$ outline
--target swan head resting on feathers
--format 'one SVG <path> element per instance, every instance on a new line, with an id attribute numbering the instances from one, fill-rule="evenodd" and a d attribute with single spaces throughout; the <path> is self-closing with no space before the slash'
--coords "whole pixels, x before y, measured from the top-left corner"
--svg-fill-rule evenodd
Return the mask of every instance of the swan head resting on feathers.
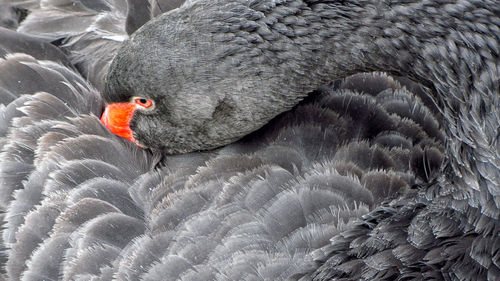
<path id="1" fill-rule="evenodd" d="M 103 119 L 111 128 L 115 122 L 111 117 L 117 104 L 128 108 L 127 115 L 116 122 L 118 130 L 125 128 L 128 138 L 145 147 L 176 153 L 210 149 L 230 143 L 259 128 L 275 116 L 297 104 L 307 93 L 329 82 L 358 72 L 384 71 L 407 76 L 431 88 L 436 102 L 446 123 L 448 154 L 453 156 L 450 166 L 458 177 L 473 189 L 499 190 L 499 181 L 489 176 L 499 165 L 498 129 L 500 101 L 499 94 L 499 65 L 498 21 L 482 22 L 488 18 L 498 18 L 500 7 L 490 4 L 486 10 L 484 0 L 425 3 L 417 0 L 400 2 L 365 0 L 337 1 L 235 1 L 219 0 L 215 1 L 191 1 L 179 8 L 155 18 L 137 30 L 121 48 L 110 67 L 104 96 L 109 104 Z M 496 207 L 491 215 L 499 215 Z"/>

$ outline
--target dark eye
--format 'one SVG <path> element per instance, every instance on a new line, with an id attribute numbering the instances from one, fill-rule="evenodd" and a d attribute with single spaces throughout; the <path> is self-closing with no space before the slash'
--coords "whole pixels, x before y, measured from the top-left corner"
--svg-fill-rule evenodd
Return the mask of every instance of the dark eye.
<path id="1" fill-rule="evenodd" d="M 135 103 L 140 106 L 145 108 L 149 108 L 153 106 L 153 101 L 145 98 L 137 97 L 139 98 L 135 98 Z"/>

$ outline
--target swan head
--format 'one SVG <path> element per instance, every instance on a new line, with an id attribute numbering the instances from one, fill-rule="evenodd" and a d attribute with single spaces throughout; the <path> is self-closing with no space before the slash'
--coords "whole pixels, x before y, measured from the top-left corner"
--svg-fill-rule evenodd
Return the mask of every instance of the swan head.
<path id="1" fill-rule="evenodd" d="M 258 50 L 250 41 L 234 42 L 236 32 L 223 32 L 225 28 L 218 25 L 218 15 L 195 17 L 208 13 L 202 5 L 188 5 L 181 14 L 178 9 L 152 20 L 137 31 L 125 42 L 112 62 L 108 75 L 104 94 L 107 104 L 103 121 L 109 129 L 123 132 L 121 135 L 144 147 L 161 150 L 167 153 L 182 153 L 216 148 L 233 142 L 262 126 L 275 116 L 296 104 L 302 98 L 295 95 L 287 95 L 287 90 L 282 87 L 283 81 L 287 81 L 287 72 L 276 72 L 275 61 L 255 54 Z M 140 104 L 141 99 L 154 105 L 146 108 Z"/>

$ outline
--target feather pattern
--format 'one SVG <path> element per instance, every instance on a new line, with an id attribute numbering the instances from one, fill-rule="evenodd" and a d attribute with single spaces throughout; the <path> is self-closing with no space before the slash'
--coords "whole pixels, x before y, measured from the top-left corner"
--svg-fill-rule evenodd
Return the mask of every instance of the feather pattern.
<path id="1" fill-rule="evenodd" d="M 399 106 L 400 96 L 386 94 L 386 86 L 380 91 L 382 103 L 377 102 L 378 94 L 373 91 L 369 94 L 348 88 L 350 80 L 343 81 L 337 89 L 324 90 L 306 103 L 282 115 L 258 132 L 233 145 L 215 151 L 181 156 L 166 157 L 159 168 L 149 171 L 158 162 L 154 155 L 143 152 L 106 132 L 94 116 L 100 113 L 89 101 L 64 104 L 60 100 L 94 99 L 92 90 L 82 81 L 68 80 L 65 85 L 75 85 L 45 91 L 55 94 L 33 92 L 22 108 L 22 115 L 13 121 L 24 126 L 11 126 L 3 154 L 2 168 L 9 167 L 14 159 L 26 159 L 15 163 L 28 164 L 26 176 L 4 186 L 3 192 L 13 196 L 4 203 L 7 223 L 3 236 L 8 249 L 7 276 L 12 279 L 35 280 L 39 277 L 68 280 L 83 278 L 157 280 L 161 278 L 191 280 L 284 279 L 290 276 L 301 276 L 316 267 L 310 252 L 329 244 L 329 239 L 345 230 L 348 225 L 380 203 L 409 192 L 409 187 L 418 182 L 425 182 L 441 164 L 443 158 L 430 158 L 428 177 L 423 177 L 411 162 L 422 155 L 422 149 L 441 150 L 440 140 L 431 138 L 419 120 L 421 111 L 399 112 L 392 109 Z M 413 135 L 396 129 L 403 120 L 412 121 Z M 402 88 L 390 78 L 382 74 L 375 74 L 380 83 Z M 386 260 L 388 267 L 397 257 L 381 252 L 374 260 Z M 407 101 L 425 108 L 420 100 L 409 92 L 404 92 Z M 360 248 L 373 253 L 374 241 L 364 247 L 360 240 Z M 354 123 L 358 125 L 356 131 L 348 130 Z M 390 241 L 375 248 L 382 250 Z M 24 152 L 18 148 L 27 146 L 29 150 Z M 47 255 L 53 255 L 51 260 L 43 259 Z M 372 119 L 358 117 L 372 115 Z"/>
<path id="2" fill-rule="evenodd" d="M 395 62 L 400 73 L 412 64 L 430 89 L 400 77 L 391 78 L 382 73 L 355 75 L 316 91 L 306 101 L 240 141 L 214 151 L 163 157 L 140 149 L 108 133 L 98 120 L 102 102 L 97 92 L 60 58 L 38 57 L 45 45 L 40 39 L 20 34 L 15 40 L 40 43 L 8 53 L 0 63 L 6 79 L 2 80 L 0 118 L 2 151 L 0 158 L 0 207 L 3 213 L 2 241 L 6 279 L 15 280 L 114 280 L 283 280 L 287 279 L 318 280 L 405 280 L 409 279 L 458 280 L 496 280 L 500 274 L 498 175 L 498 134 L 492 135 L 498 129 L 498 84 L 498 10 L 492 1 L 404 1 L 394 2 L 389 25 L 377 26 L 394 45 L 377 45 L 388 58 L 384 63 L 389 65 L 394 54 L 403 56 Z M 30 4 L 34 11 L 23 27 L 53 40 L 60 39 L 81 72 L 95 74 L 97 78 L 86 77 L 98 87 L 115 49 L 106 54 L 98 53 L 92 61 L 78 53 L 97 49 L 106 37 L 106 32 L 82 29 L 120 22 L 118 34 L 123 34 L 125 9 L 110 9 L 119 2 L 101 1 L 76 1 L 76 7 L 67 6 L 54 17 L 51 9 L 67 1 L 46 1 L 46 7 Z M 254 62 L 265 59 L 286 63 L 301 73 L 301 66 L 284 60 L 291 44 L 281 39 L 315 35 L 309 32 L 341 2 L 311 1 L 252 1 L 253 15 L 268 22 L 252 40 L 274 42 L 273 58 L 255 55 Z M 412 24 L 415 34 L 443 35 L 424 46 L 413 36 L 411 45 L 421 49 L 421 61 L 412 59 L 412 55 L 396 52 L 409 43 L 400 39 L 408 17 L 428 18 L 436 16 L 437 24 Z M 249 23 L 229 25 L 232 13 L 222 9 L 218 12 L 229 24 L 216 27 L 229 31 L 218 39 L 231 42 L 221 55 L 234 55 L 242 48 L 233 46 L 242 39 L 229 36 L 232 27 L 242 31 L 257 29 Z M 450 23 L 439 21 L 441 11 L 467 19 L 461 32 L 448 32 Z M 36 25 L 49 17 L 53 26 L 65 23 L 60 34 Z M 22 91 L 12 82 L 24 77 L 39 80 Z M 349 20 L 352 1 L 344 1 L 339 17 Z M 310 17 L 312 25 L 301 29 L 299 11 Z M 320 53 L 321 45 L 304 40 L 304 48 Z M 358 57 L 381 52 L 348 50 Z M 12 47 L 11 39 L 0 41 L 4 51 Z M 477 95 L 466 96 L 461 89 L 472 89 Z M 77 25 L 78 12 L 89 16 Z M 436 93 L 446 93 L 443 98 L 428 98 Z M 434 58 L 450 58 L 436 65 Z M 234 56 L 235 67 L 242 63 Z M 327 29 L 321 36 L 330 36 Z"/>

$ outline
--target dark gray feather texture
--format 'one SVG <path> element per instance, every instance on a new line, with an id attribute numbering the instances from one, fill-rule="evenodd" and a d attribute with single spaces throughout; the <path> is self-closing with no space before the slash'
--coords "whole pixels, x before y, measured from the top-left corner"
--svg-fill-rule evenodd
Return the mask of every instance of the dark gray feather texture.
<path id="1" fill-rule="evenodd" d="M 126 31 L 127 5 L 127 0 L 66 0 L 60 1 L 50 0 L 43 1 L 43 5 L 38 5 L 30 7 L 28 15 L 18 28 L 20 32 L 40 37 L 58 44 L 66 52 L 73 65 L 98 89 L 102 89 L 104 85 L 104 79 L 111 61 L 122 41 L 129 37 Z M 133 27 L 143 21 L 139 15 L 128 24 Z M 13 5 L 22 5 L 26 0 L 8 0 Z"/>
<path id="2" fill-rule="evenodd" d="M 111 66 L 104 96 L 107 102 L 124 101 L 137 94 L 156 100 L 157 112 L 134 116 L 133 127 L 136 138 L 143 144 L 170 152 L 196 151 L 181 155 L 164 155 L 160 163 L 157 155 L 110 134 L 98 121 L 102 103 L 99 96 L 87 82 L 61 63 L 47 63 L 31 54 L 29 66 L 49 82 L 55 72 L 67 85 L 44 92 L 8 95 L 6 108 L 20 110 L 21 114 L 8 114 L 7 137 L 3 139 L 0 163 L 3 261 L 6 280 L 364 280 L 497 280 L 500 276 L 500 184 L 499 107 L 500 7 L 490 0 L 397 1 L 263 0 L 189 1 L 143 25 L 124 43 Z M 93 13 L 117 1 L 77 1 Z M 16 76 L 24 73 L 15 62 L 5 65 Z M 352 74 L 379 70 L 403 76 L 390 78 L 384 73 Z M 204 153 L 195 150 L 221 147 Z"/>
<path id="3" fill-rule="evenodd" d="M 62 119 L 56 127 L 46 132 L 34 160 L 37 166 L 9 206 L 9 213 L 27 213 L 22 224 L 16 223 L 13 216 L 8 215 L 8 229 L 3 233 L 7 240 L 15 234 L 16 239 L 9 241 L 7 273 L 11 279 L 35 280 L 41 276 L 61 277 L 66 280 L 96 277 L 108 279 L 114 276 L 126 280 L 156 280 L 163 278 L 194 280 L 226 279 L 233 280 L 262 276 L 266 279 L 283 279 L 290 276 L 300 276 L 316 267 L 308 253 L 328 244 L 329 238 L 346 228 L 347 223 L 364 214 L 376 203 L 405 193 L 418 179 L 410 169 L 410 157 L 401 158 L 394 147 L 373 143 L 378 135 L 398 134 L 409 146 L 398 148 L 409 152 L 421 143 L 388 127 L 373 127 L 369 120 L 358 122 L 359 131 L 372 131 L 369 137 L 348 130 L 355 123 L 348 111 L 364 107 L 364 114 L 385 116 L 389 124 L 396 124 L 401 117 L 390 114 L 370 96 L 346 88 L 342 90 L 325 90 L 306 104 L 280 116 L 256 134 L 216 152 L 200 154 L 188 162 L 178 156 L 166 157 L 164 169 L 148 172 L 147 165 L 139 169 L 130 167 L 130 159 L 139 164 L 140 155 L 132 156 L 138 150 L 129 146 L 121 146 L 104 131 L 100 132 L 96 118 L 82 116 L 75 119 Z M 31 111 L 42 107 L 34 103 L 25 110 L 28 116 L 34 116 Z M 381 178 L 394 183 L 391 187 L 375 184 Z M 407 92 L 407 98 L 420 105 L 418 98 Z M 116 231 L 108 234 L 108 227 L 123 229 L 118 236 Z M 421 132 L 417 136 L 427 136 L 421 125 L 413 123 Z M 331 104 L 336 99 L 352 100 L 348 103 Z M 377 78 L 382 84 L 391 79 L 381 75 Z M 168 165 L 173 161 L 184 161 L 184 166 Z M 51 260 L 44 259 L 47 254 L 53 256 Z M 53 136 L 64 135 L 64 139 Z"/>

